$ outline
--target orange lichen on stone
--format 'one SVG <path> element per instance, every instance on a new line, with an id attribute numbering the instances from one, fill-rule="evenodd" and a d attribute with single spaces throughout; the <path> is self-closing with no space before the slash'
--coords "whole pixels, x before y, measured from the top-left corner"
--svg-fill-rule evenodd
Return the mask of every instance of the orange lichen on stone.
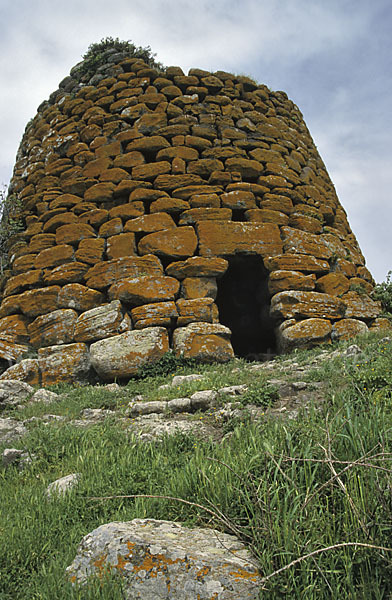
<path id="1" fill-rule="evenodd" d="M 271 256 L 282 253 L 282 243 L 280 237 L 278 225 L 273 224 L 229 222 L 230 223 L 222 223 L 219 221 L 202 221 L 197 224 L 197 232 L 199 240 L 199 247 L 200 255 L 208 257 L 219 256 L 232 256 L 239 253 L 252 254 L 257 254 L 263 256 Z"/>
<path id="2" fill-rule="evenodd" d="M 333 322 L 333 337 L 350 335 L 367 327 L 381 327 L 380 306 L 370 296 L 374 282 L 329 177 L 297 107 L 282 92 L 274 92 L 246 77 L 193 69 L 186 76 L 178 66 L 158 72 L 138 59 L 107 53 L 110 76 L 100 74 L 89 81 L 81 81 L 78 68 L 40 108 L 25 132 L 10 186 L 21 208 L 23 228 L 9 243 L 9 267 L 3 282 L 0 320 L 8 315 L 24 315 L 31 330 L 23 341 L 16 330 L 3 331 L 3 355 L 20 358 L 22 348 L 32 342 L 37 346 L 56 342 L 54 324 L 50 333 L 42 326 L 70 309 L 82 314 L 115 300 L 121 302 L 122 328 L 134 326 L 138 334 L 161 326 L 174 351 L 207 360 L 228 360 L 233 354 L 228 330 L 212 330 L 222 319 L 233 331 L 234 351 L 247 356 L 252 331 L 257 353 L 274 352 L 285 335 L 287 348 L 330 339 Z M 100 366 L 104 379 L 119 375 L 112 363 L 108 373 Z M 58 338 L 71 341 L 71 327 Z M 56 366 L 49 378 L 61 377 L 61 369 Z M 317 326 L 312 337 L 307 321 Z"/>
<path id="3" fill-rule="evenodd" d="M 345 315 L 346 305 L 343 300 L 327 294 L 315 292 L 293 291 L 282 291 L 273 296 L 271 302 L 271 313 L 274 317 L 286 319 L 290 319 L 294 317 L 300 319 L 315 317 L 330 319 L 337 319 L 341 318 Z"/>
<path id="4" fill-rule="evenodd" d="M 152 302 L 160 302 L 166 300 L 174 300 L 178 294 L 180 286 L 179 282 L 175 279 L 167 276 L 156 276 L 147 275 L 138 277 L 123 279 L 109 288 L 109 295 L 110 299 L 118 299 L 126 303 L 134 305 L 148 304 Z"/>
<path id="5" fill-rule="evenodd" d="M 155 254 L 158 256 L 175 258 L 179 259 L 191 256 L 195 253 L 197 246 L 197 238 L 193 228 L 189 226 L 184 226 L 171 229 L 167 229 L 145 235 L 139 243 L 138 250 L 141 255 L 150 254 Z"/>
<path id="6" fill-rule="evenodd" d="M 232 576 L 236 579 L 247 579 L 256 582 L 258 577 L 259 577 L 259 572 L 255 570 L 255 571 L 251 572 L 245 569 L 239 568 L 238 568 L 234 571 L 229 571 L 230 576 Z"/>

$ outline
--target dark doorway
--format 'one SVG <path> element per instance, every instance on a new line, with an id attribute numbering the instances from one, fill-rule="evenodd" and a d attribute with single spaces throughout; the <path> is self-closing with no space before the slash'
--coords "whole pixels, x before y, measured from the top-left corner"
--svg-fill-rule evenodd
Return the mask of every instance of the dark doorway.
<path id="1" fill-rule="evenodd" d="M 270 305 L 270 296 L 268 290 L 268 273 L 263 264 L 261 257 L 244 255 L 230 258 L 228 270 L 218 282 L 218 293 L 216 301 L 219 310 L 220 322 L 230 328 L 232 332 L 232 343 L 234 351 L 237 356 L 253 359 L 263 358 L 264 354 L 273 354 L 277 351 L 274 330 L 274 323 L 269 315 Z"/>

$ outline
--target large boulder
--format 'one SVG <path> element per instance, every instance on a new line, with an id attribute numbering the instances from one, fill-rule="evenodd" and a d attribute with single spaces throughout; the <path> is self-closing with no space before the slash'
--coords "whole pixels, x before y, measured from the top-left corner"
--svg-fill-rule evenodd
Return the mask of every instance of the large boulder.
<path id="1" fill-rule="evenodd" d="M 94 575 L 100 577 L 107 571 L 116 573 L 122 577 L 124 582 L 124 592 L 126 600 L 256 600 L 259 596 L 259 573 L 254 560 L 243 544 L 233 536 L 210 529 L 190 529 L 174 522 L 149 519 L 135 519 L 129 522 L 115 522 L 102 525 L 84 537 L 79 546 L 76 557 L 66 571 L 71 583 L 88 584 L 88 578 Z"/>
<path id="2" fill-rule="evenodd" d="M 151 327 L 140 330 L 131 331 L 115 336 L 95 342 L 90 347 L 91 364 L 99 376 L 104 380 L 125 379 L 129 378 L 135 375 L 140 368 L 147 363 L 153 363 L 160 359 L 169 349 L 168 335 L 166 329 L 159 327 Z"/>
<path id="3" fill-rule="evenodd" d="M 225 362 L 234 358 L 234 353 L 230 341 L 231 330 L 221 324 L 203 323 L 192 323 L 184 327 L 180 327 L 175 330 L 173 336 L 173 348 L 176 355 L 186 358 L 193 358 L 205 362 Z"/>

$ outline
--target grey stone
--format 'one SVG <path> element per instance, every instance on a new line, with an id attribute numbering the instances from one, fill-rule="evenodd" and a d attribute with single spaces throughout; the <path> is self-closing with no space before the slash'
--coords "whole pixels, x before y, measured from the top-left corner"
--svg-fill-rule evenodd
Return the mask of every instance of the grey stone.
<path id="1" fill-rule="evenodd" d="M 296 381 L 298 382 L 293 382 L 291 385 L 292 389 L 296 391 L 300 391 L 305 389 L 309 386 L 308 385 L 306 382 L 300 381 Z"/>
<path id="2" fill-rule="evenodd" d="M 129 378 L 137 374 L 139 368 L 146 364 L 155 362 L 161 358 L 169 349 L 167 330 L 161 327 L 152 327 L 139 330 L 129 331 L 109 338 L 94 342 L 90 347 L 91 364 L 99 376 L 105 380 Z"/>
<path id="3" fill-rule="evenodd" d="M 210 390 L 200 391 L 196 392 L 190 397 L 192 410 L 205 410 L 212 406 L 218 395 L 216 391 Z"/>
<path id="4" fill-rule="evenodd" d="M 351 356 L 355 355 L 362 354 L 362 351 L 358 345 L 352 344 L 354 345 L 351 345 L 347 348 L 341 353 L 344 356 Z"/>
<path id="5" fill-rule="evenodd" d="M 32 455 L 30 456 L 28 452 L 12 448 L 8 448 L 3 451 L 2 456 L 2 463 L 4 468 L 7 468 L 12 465 L 17 466 L 19 471 L 22 471 L 26 467 L 31 464 L 32 460 L 36 456 Z"/>
<path id="6" fill-rule="evenodd" d="M 0 443 L 8 443 L 19 439 L 27 433 L 27 430 L 25 426 L 17 420 L 9 418 L 0 418 Z"/>
<path id="7" fill-rule="evenodd" d="M 110 392 L 117 393 L 115 392 L 120 392 L 122 389 L 120 385 L 116 383 L 109 383 L 104 386 L 104 389 Z"/>
<path id="8" fill-rule="evenodd" d="M 112 416 L 116 414 L 115 411 L 114 411 L 107 409 L 98 409 L 86 408 L 88 409 L 84 409 L 81 413 L 82 418 L 84 418 L 90 420 L 99 420 L 103 419 L 108 416 Z"/>
<path id="9" fill-rule="evenodd" d="M 17 463 L 19 462 L 23 454 L 23 451 L 18 449 L 12 448 L 5 448 L 2 454 L 2 463 L 3 467 L 7 467 L 12 464 Z"/>
<path id="10" fill-rule="evenodd" d="M 241 385 L 236 385 L 224 387 L 219 389 L 217 393 L 233 397 L 244 394 L 248 391 L 248 387 L 245 383 Z"/>
<path id="11" fill-rule="evenodd" d="M 132 402 L 128 404 L 128 414 L 133 415 L 145 415 L 155 413 L 162 413 L 166 411 L 167 407 L 167 401 L 151 401 L 149 402 L 138 402 L 134 403 Z"/>
<path id="12" fill-rule="evenodd" d="M 2 407 L 16 405 L 25 400 L 29 397 L 34 393 L 34 388 L 28 384 L 17 380 L 4 379 L 0 381 L 0 408 Z"/>
<path id="13" fill-rule="evenodd" d="M 46 492 L 48 499 L 52 498 L 56 495 L 61 496 L 65 494 L 77 485 L 80 479 L 80 474 L 75 473 L 63 477 L 56 480 L 50 484 L 47 488 Z"/>
<path id="14" fill-rule="evenodd" d="M 209 529 L 190 529 L 183 527 L 178 523 L 148 519 L 135 519 L 129 522 L 116 522 L 102 525 L 83 538 L 73 562 L 65 571 L 73 583 L 85 584 L 90 576 L 99 575 L 103 569 L 112 569 L 124 578 L 124 591 L 126 600 L 209 600 L 213 598 L 221 600 L 256 600 L 259 596 L 259 573 L 254 561 L 244 545 L 233 536 Z"/>
<path id="15" fill-rule="evenodd" d="M 167 405 L 167 409 L 172 412 L 174 413 L 185 412 L 190 412 L 192 407 L 191 406 L 191 402 L 190 398 L 178 398 L 168 401 Z"/>
<path id="16" fill-rule="evenodd" d="M 153 414 L 132 418 L 131 423 L 128 429 L 129 433 L 137 437 L 140 442 L 160 441 L 161 438 L 166 435 L 175 435 L 181 433 L 186 435 L 192 434 L 203 439 L 211 438 L 211 432 L 207 426 L 200 420 L 197 421 L 188 419 L 171 417 L 169 419 L 166 415 L 153 413 Z"/>
<path id="17" fill-rule="evenodd" d="M 190 374 L 188 375 L 180 375 L 174 376 L 171 385 L 174 387 L 197 380 L 202 380 L 203 376 L 199 374 Z"/>
<path id="18" fill-rule="evenodd" d="M 43 388 L 41 388 L 34 393 L 29 402 L 32 403 L 41 402 L 45 404 L 49 404 L 57 400 L 60 397 L 54 392 L 52 392 Z"/>

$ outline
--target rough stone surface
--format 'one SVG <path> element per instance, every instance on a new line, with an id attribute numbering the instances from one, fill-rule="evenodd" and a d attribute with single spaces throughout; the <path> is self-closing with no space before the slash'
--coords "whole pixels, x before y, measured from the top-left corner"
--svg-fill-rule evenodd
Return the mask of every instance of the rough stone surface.
<path id="1" fill-rule="evenodd" d="M 88 82 L 81 68 L 72 69 L 72 77 L 39 106 L 21 141 L 9 190 L 19 207 L 21 230 L 9 243 L 7 273 L 0 285 L 0 357 L 3 370 L 9 360 L 6 375 L 34 384 L 64 379 L 71 381 L 77 369 L 65 347 L 83 341 L 83 369 L 86 374 L 90 344 L 131 329 L 165 328 L 171 349 L 179 354 L 180 340 L 188 338 L 186 353 L 204 360 L 227 360 L 233 353 L 229 340 L 218 333 L 190 333 L 189 324 L 230 326 L 234 351 L 242 356 L 276 352 L 282 329 L 294 320 L 323 319 L 335 324 L 334 335 L 343 330 L 349 335 L 364 325 L 373 329 L 382 327 L 381 307 L 369 297 L 374 283 L 330 179 L 298 108 L 283 92 L 275 92 L 244 77 L 222 73 L 220 77 L 195 68 L 187 75 L 171 67 L 160 73 L 125 54 L 107 52 L 105 61 Z M 43 356 L 28 363 L 22 358 L 32 345 L 41 351 L 48 345 L 63 346 L 66 367 L 48 376 Z M 94 316 L 113 301 L 122 303 L 113 322 L 99 328 Z M 347 326 L 347 318 L 358 321 L 356 328 Z M 209 305 L 199 301 L 208 298 L 217 301 Z M 312 343 L 323 339 L 315 332 Z"/>
<path id="2" fill-rule="evenodd" d="M 310 318 L 291 325 L 284 324 L 284 326 L 280 328 L 278 339 L 279 347 L 283 352 L 287 352 L 296 347 L 304 348 L 308 348 L 320 343 L 324 343 L 330 341 L 331 337 L 332 327 L 329 320 L 318 318 Z"/>
<path id="3" fill-rule="evenodd" d="M 212 362 L 215 360 L 218 362 L 225 362 L 234 357 L 233 349 L 229 340 L 230 336 L 230 330 L 225 326 L 216 324 L 200 323 L 192 323 L 184 327 L 179 328 L 174 331 L 173 340 L 173 349 L 177 356 L 182 356 L 185 358 L 194 358 L 204 362 Z"/>
<path id="4" fill-rule="evenodd" d="M 349 339 L 357 335 L 366 333 L 368 330 L 366 323 L 357 319 L 347 318 L 334 323 L 332 330 L 332 336 L 331 336 L 333 340 L 344 340 Z"/>
<path id="5" fill-rule="evenodd" d="M 18 440 L 26 434 L 27 430 L 25 426 L 18 421 L 14 419 L 10 418 L 0 418 L 0 443 L 8 443 L 13 442 Z"/>
<path id="6" fill-rule="evenodd" d="M 103 525 L 83 538 L 74 561 L 67 569 L 67 577 L 74 583 L 85 583 L 91 575 L 101 576 L 106 569 L 112 570 L 124 578 L 126 598 L 130 600 L 211 600 L 215 598 L 222 600 L 257 600 L 259 593 L 259 574 L 251 556 L 242 543 L 233 536 L 208 529 L 189 529 L 173 522 L 148 519 L 135 519 L 130 522 L 116 522 Z"/>
<path id="7" fill-rule="evenodd" d="M 132 331 L 93 343 L 90 348 L 91 363 L 96 372 L 102 379 L 107 380 L 130 378 L 131 376 L 135 375 L 140 367 L 149 362 L 157 362 L 169 348 L 167 332 L 164 328 L 158 327 L 153 327 L 140 330 Z"/>
<path id="8" fill-rule="evenodd" d="M 124 316 L 124 312 L 120 301 L 115 300 L 110 303 L 92 309 L 82 313 L 77 319 L 74 326 L 74 340 L 78 342 L 89 342 L 105 338 L 122 333 L 132 328 L 130 319 L 128 315 Z"/>
<path id="9" fill-rule="evenodd" d="M 294 318 L 310 318 L 317 317 L 331 319 L 335 319 L 342 318 L 345 313 L 345 303 L 340 299 L 329 295 L 316 292 L 288 291 L 277 293 L 271 300 L 271 314 L 279 318 L 289 319 Z"/>
<path id="10" fill-rule="evenodd" d="M 13 406 L 21 403 L 31 396 L 34 392 L 34 388 L 30 385 L 24 382 L 16 380 L 7 379 L 3 379 L 0 383 L 0 407 Z"/>
<path id="11" fill-rule="evenodd" d="M 38 364 L 42 380 L 44 386 L 56 384 L 60 382 L 72 383 L 79 382 L 84 382 L 88 379 L 90 372 L 90 356 L 86 344 L 82 343 L 72 343 L 74 344 L 56 345 L 39 349 L 38 354 Z"/>
<path id="12" fill-rule="evenodd" d="M 75 473 L 76 474 L 71 474 L 58 479 L 51 483 L 47 488 L 46 493 L 48 498 L 51 499 L 56 496 L 62 496 L 75 487 L 78 483 L 80 479 L 80 475 Z"/>

